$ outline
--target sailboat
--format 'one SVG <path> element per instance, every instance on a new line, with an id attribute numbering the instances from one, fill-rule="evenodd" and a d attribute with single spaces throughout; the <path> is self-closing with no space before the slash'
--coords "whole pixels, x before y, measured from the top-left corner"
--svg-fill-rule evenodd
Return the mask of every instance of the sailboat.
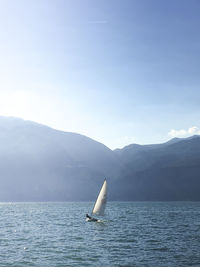
<path id="1" fill-rule="evenodd" d="M 101 216 L 104 215 L 104 211 L 106 207 L 107 197 L 107 183 L 106 179 L 105 179 L 98 196 L 93 208 L 92 213 L 92 214 L 101 215 Z M 91 222 L 98 222 L 99 220 L 90 216 L 87 213 L 86 216 L 86 221 Z"/>

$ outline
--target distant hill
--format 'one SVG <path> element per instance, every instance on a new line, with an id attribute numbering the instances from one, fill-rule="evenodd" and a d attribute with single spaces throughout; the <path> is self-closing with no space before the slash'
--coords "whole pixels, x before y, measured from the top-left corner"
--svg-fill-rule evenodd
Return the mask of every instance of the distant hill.
<path id="1" fill-rule="evenodd" d="M 120 175 L 124 179 L 116 186 L 120 187 L 120 198 L 128 200 L 200 200 L 200 136 L 195 136 L 185 139 L 175 138 L 166 143 L 157 145 L 143 145 L 145 146 L 131 145 L 119 150 L 115 151 L 123 163 L 123 167 Z"/>
<path id="2" fill-rule="evenodd" d="M 118 172 L 119 166 L 118 158 L 115 153 L 104 145 L 80 134 L 58 131 L 46 126 L 29 121 L 25 121 L 20 119 L 5 117 L 0 117 L 0 201 L 21 201 L 26 200 L 33 201 L 37 200 L 41 201 L 52 200 L 88 200 L 96 198 L 97 191 L 102 182 L 105 177 L 115 177 Z"/>
<path id="3" fill-rule="evenodd" d="M 46 126 L 29 121 L 10 117 L 0 117 L 0 201 L 54 201 L 95 200 L 98 191 L 105 177 L 108 177 L 109 200 L 200 200 L 200 136 L 195 136 L 185 139 L 175 138 L 163 144 L 141 145 L 134 144 L 127 146 L 122 149 L 111 150 L 106 146 L 87 137 L 76 133 L 58 131 Z"/>

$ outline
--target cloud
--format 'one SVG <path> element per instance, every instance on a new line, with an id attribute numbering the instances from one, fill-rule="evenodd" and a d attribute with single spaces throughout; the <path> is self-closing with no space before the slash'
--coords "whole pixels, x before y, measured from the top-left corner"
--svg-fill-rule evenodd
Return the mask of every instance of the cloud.
<path id="1" fill-rule="evenodd" d="M 200 131 L 198 127 L 194 126 L 190 128 L 189 127 L 188 132 L 190 134 L 200 134 Z"/>
<path id="2" fill-rule="evenodd" d="M 194 127 L 191 127 L 185 130 L 186 129 L 174 130 L 175 129 L 170 130 L 170 132 L 168 134 L 169 136 L 174 137 L 187 137 L 191 135 L 200 135 L 200 129 L 196 126 L 192 126 Z"/>

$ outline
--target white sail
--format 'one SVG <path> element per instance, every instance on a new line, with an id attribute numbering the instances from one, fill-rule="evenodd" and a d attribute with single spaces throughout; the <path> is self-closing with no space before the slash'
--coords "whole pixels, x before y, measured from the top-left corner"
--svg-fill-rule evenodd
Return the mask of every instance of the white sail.
<path id="1" fill-rule="evenodd" d="M 103 184 L 99 194 L 98 196 L 92 212 L 93 214 L 102 215 L 104 214 L 105 206 L 106 208 L 107 194 L 107 181 L 105 180 Z"/>

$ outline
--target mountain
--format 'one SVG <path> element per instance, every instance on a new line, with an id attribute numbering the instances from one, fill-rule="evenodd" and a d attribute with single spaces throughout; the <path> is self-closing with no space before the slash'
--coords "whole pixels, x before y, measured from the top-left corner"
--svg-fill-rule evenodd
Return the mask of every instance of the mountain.
<path id="1" fill-rule="evenodd" d="M 0 117 L 0 201 L 36 201 L 75 200 L 86 200 L 95 199 L 98 188 L 105 177 L 115 177 L 118 172 L 119 166 L 118 158 L 113 151 L 104 145 L 80 134 L 59 131 L 43 125 L 10 117 Z"/>
<path id="2" fill-rule="evenodd" d="M 123 183 L 121 180 L 117 185 L 120 189 L 120 198 L 128 200 L 200 200 L 200 136 L 195 136 L 183 139 L 177 138 L 163 144 L 155 145 L 143 145 L 145 146 L 131 145 L 119 150 L 115 151 L 122 162 L 123 160 L 123 167 L 121 170 L 121 176 L 123 176 Z"/>
<path id="3" fill-rule="evenodd" d="M 64 201 L 95 200 L 99 189 L 105 177 L 108 177 L 109 199 L 114 200 L 200 200 L 200 136 L 195 136 L 183 139 L 179 138 L 175 138 L 163 144 L 140 145 L 134 144 L 113 151 L 104 145 L 88 137 L 75 133 L 59 131 L 43 125 L 29 121 L 10 117 L 0 117 L 0 201 Z"/>

